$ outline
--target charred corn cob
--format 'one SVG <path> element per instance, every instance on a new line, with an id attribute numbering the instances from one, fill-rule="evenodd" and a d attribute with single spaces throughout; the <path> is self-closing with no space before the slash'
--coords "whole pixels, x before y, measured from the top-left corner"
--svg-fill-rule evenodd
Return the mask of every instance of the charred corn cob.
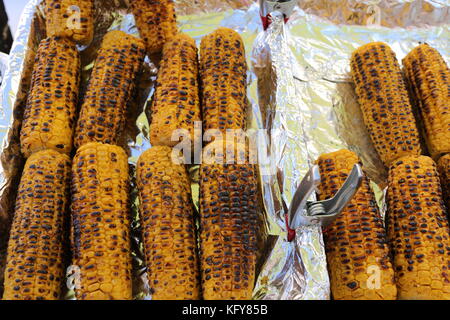
<path id="1" fill-rule="evenodd" d="M 351 71 L 361 109 L 364 117 L 364 121 L 375 147 L 382 160 L 387 167 L 393 161 L 403 156 L 410 155 L 421 155 L 421 150 L 419 136 L 408 94 L 398 62 L 394 53 L 387 44 L 380 42 L 373 42 L 358 48 L 351 56 Z"/>
<path id="2" fill-rule="evenodd" d="M 323 233 L 330 277 L 332 297 L 336 300 L 389 300 L 396 299 L 397 292 L 394 279 L 394 272 L 389 255 L 389 249 L 386 242 L 386 232 L 376 202 L 374 194 L 370 187 L 367 177 L 365 177 L 360 188 L 351 201 L 344 210 L 337 218 Z M 332 153 L 321 155 L 317 162 L 320 168 L 321 180 L 319 187 L 319 200 L 331 199 L 342 186 L 353 167 L 359 160 L 356 154 L 348 150 L 342 150 Z"/>
<path id="3" fill-rule="evenodd" d="M 203 298 L 207 300 L 244 300 L 251 299 L 255 276 L 256 248 L 258 229 L 257 198 L 257 184 L 253 165 L 247 164 L 221 164 L 215 163 L 209 164 L 203 163 L 200 167 L 200 213 L 201 267 Z M 239 150 L 243 150 L 242 146 L 238 146 Z"/>
<path id="4" fill-rule="evenodd" d="M 403 60 L 404 69 L 415 100 L 417 102 L 426 133 L 425 138 L 430 152 L 433 157 L 437 158 L 441 155 L 450 152 L 450 70 L 442 57 L 437 50 L 431 47 L 427 44 L 421 44 L 410 52 Z"/>
<path id="5" fill-rule="evenodd" d="M 52 149 L 64 153 L 69 153 L 72 148 L 72 142 L 77 100 L 80 69 L 80 61 L 78 52 L 74 44 L 69 40 L 58 37 L 51 37 L 42 41 L 39 46 L 36 57 L 33 71 L 31 88 L 24 113 L 24 117 L 20 137 L 22 153 L 27 157 L 35 152 L 46 149 Z"/>
<path id="6" fill-rule="evenodd" d="M 138 160 L 137 169 L 137 185 L 139 190 L 140 208 L 140 215 L 142 223 L 144 246 L 149 284 L 152 289 L 152 300 L 178 300 L 199 299 L 200 294 L 198 260 L 196 250 L 195 228 L 193 216 L 193 206 L 190 196 L 190 183 L 185 167 L 181 164 L 174 164 L 171 158 L 172 148 L 165 146 L 155 146 L 143 153 Z"/>
<path id="7" fill-rule="evenodd" d="M 203 115 L 203 130 L 216 129 L 223 131 L 227 129 L 245 129 L 246 119 L 246 74 L 247 68 L 244 45 L 242 40 L 238 33 L 228 28 L 219 28 L 202 39 L 200 53 L 200 69 L 203 97 L 202 109 Z"/>
<path id="8" fill-rule="evenodd" d="M 438 163 L 438 167 L 440 175 L 440 179 L 444 197 L 445 202 L 447 211 L 450 215 L 450 154 L 447 154 L 439 159 Z"/>
<path id="9" fill-rule="evenodd" d="M 45 150 L 33 154 L 26 162 L 19 187 L 15 208 L 15 212 L 9 240 L 3 300 L 54 300 L 60 298 L 61 290 L 64 280 L 64 254 L 67 242 L 65 228 L 68 217 L 68 212 L 70 177 L 70 160 L 68 156 L 53 150 Z"/>
<path id="10" fill-rule="evenodd" d="M 44 0 L 44 11 L 46 18 L 46 28 L 47 36 L 61 36 L 69 38 L 80 44 L 87 45 L 92 41 L 94 33 L 94 0 Z"/>
<path id="11" fill-rule="evenodd" d="M 389 170 L 387 202 L 388 208 L 386 220 L 389 239 L 394 258 L 394 267 L 399 299 L 450 299 L 450 278 L 449 274 L 450 262 L 449 257 L 450 253 L 449 228 L 443 203 L 439 179 L 435 164 L 431 158 L 423 156 L 406 156 L 392 163 Z"/>
<path id="12" fill-rule="evenodd" d="M 179 136 L 171 136 L 179 130 L 185 140 L 185 134 L 189 134 L 189 138 L 194 142 L 194 121 L 200 121 L 199 91 L 198 82 L 198 67 L 197 52 L 195 41 L 187 35 L 179 34 L 165 44 L 158 74 L 152 108 L 152 112 L 150 130 L 150 140 L 152 145 L 160 145 L 173 146 L 177 144 Z"/>
<path id="13" fill-rule="evenodd" d="M 131 279 L 130 226 L 128 207 L 128 169 L 127 156 L 124 150 L 117 146 L 98 143 L 87 143 L 79 148 L 73 162 L 72 171 L 72 221 L 74 233 L 74 259 L 73 263 L 79 267 L 79 285 L 76 289 L 77 299 L 86 300 L 126 300 L 132 298 Z"/>
<path id="14" fill-rule="evenodd" d="M 110 144 L 117 144 L 122 132 L 125 121 L 127 104 L 131 98 L 134 91 L 136 77 L 141 69 L 145 54 L 144 46 L 141 40 L 121 31 L 111 31 L 105 35 L 95 63 L 88 87 L 81 109 L 76 129 L 74 143 L 77 148 L 88 142 L 98 142 Z"/>
<path id="15" fill-rule="evenodd" d="M 131 0 L 130 3 L 133 14 L 135 18 L 137 27 L 141 37 L 145 41 L 147 52 L 149 55 L 161 52 L 165 43 L 176 35 L 178 31 L 174 4 L 174 0 Z"/>

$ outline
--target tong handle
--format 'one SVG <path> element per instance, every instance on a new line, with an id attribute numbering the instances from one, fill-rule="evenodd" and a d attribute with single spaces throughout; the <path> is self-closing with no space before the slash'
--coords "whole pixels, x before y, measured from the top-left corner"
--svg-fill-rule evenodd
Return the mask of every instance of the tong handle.
<path id="1" fill-rule="evenodd" d="M 290 228 L 295 229 L 295 226 L 298 225 L 298 220 L 295 218 L 303 214 L 297 214 L 298 211 L 306 209 L 306 205 L 307 201 L 312 194 L 316 189 L 320 182 L 320 175 L 319 168 L 316 164 L 310 168 L 298 187 L 293 197 L 291 204 L 289 208 L 287 217 L 288 221 L 287 222 Z"/>

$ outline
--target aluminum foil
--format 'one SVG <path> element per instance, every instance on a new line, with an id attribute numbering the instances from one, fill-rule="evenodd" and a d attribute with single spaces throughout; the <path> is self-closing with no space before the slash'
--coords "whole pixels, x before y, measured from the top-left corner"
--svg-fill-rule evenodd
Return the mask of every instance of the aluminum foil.
<path id="1" fill-rule="evenodd" d="M 4 74 L 5 74 L 8 63 L 8 55 L 4 53 L 0 52 L 0 85 L 1 85 Z"/>
<path id="2" fill-rule="evenodd" d="M 247 59 L 252 61 L 253 69 L 248 73 L 249 129 L 271 129 L 258 140 L 258 149 L 265 159 L 259 163 L 262 206 L 270 237 L 266 244 L 260 246 L 259 275 L 255 292 L 255 299 L 329 299 L 329 288 L 320 229 L 297 230 L 295 242 L 287 243 L 283 215 L 292 198 L 297 185 L 313 160 L 322 152 L 330 152 L 342 147 L 350 147 L 362 157 L 366 170 L 376 182 L 383 183 L 385 174 L 364 129 L 348 75 L 348 60 L 350 52 L 359 45 L 372 40 L 384 40 L 391 44 L 400 58 L 420 40 L 426 40 L 449 58 L 449 28 L 440 24 L 448 20 L 448 2 L 387 0 L 373 1 L 302 1 L 296 10 L 287 26 L 277 22 L 270 27 L 271 32 L 262 33 L 258 4 L 243 0 L 207 0 L 191 1 L 177 0 L 177 10 L 180 29 L 197 40 L 220 26 L 232 27 L 242 35 L 247 51 Z M 29 89 L 32 64 L 38 43 L 44 36 L 44 17 L 38 0 L 31 0 L 23 12 L 0 91 L 0 138 L 3 142 L 0 157 L 0 269 L 4 267 L 6 241 L 23 162 L 19 149 L 19 133 L 26 95 Z M 139 81 L 139 90 L 130 113 L 122 145 L 129 150 L 131 173 L 138 156 L 149 147 L 147 115 L 157 68 L 148 59 Z M 133 17 L 127 11 L 127 0 L 106 1 L 96 0 L 96 35 L 92 46 L 82 48 L 83 82 L 85 87 L 102 36 L 110 29 L 118 29 L 137 35 Z M 150 299 L 142 258 L 142 247 L 139 237 L 136 188 L 132 189 L 134 280 L 133 290 L 135 299 Z M 388 9 L 382 11 L 379 25 L 393 26 L 432 25 L 436 27 L 409 29 L 350 26 L 339 27 L 335 24 L 372 24 L 370 10 L 360 10 L 369 4 Z M 197 169 L 194 165 L 190 170 L 194 202 L 198 204 L 198 186 L 195 182 Z M 418 11 L 417 2 L 424 3 L 428 11 Z M 0 270 L 0 294 L 3 272 Z M 73 298 L 73 293 L 69 291 L 66 298 Z M 255 41 L 254 51 L 250 50 Z"/>
<path id="3" fill-rule="evenodd" d="M 310 227 L 297 230 L 295 240 L 290 243 L 287 238 L 284 216 L 299 182 L 311 165 L 320 154 L 347 148 L 356 152 L 362 160 L 365 172 L 373 181 L 372 185 L 381 206 L 386 178 L 386 171 L 373 146 L 364 124 L 351 79 L 349 64 L 352 51 L 364 44 L 373 41 L 385 41 L 392 47 L 400 61 L 418 42 L 426 42 L 438 49 L 448 62 L 450 55 L 450 28 L 448 17 L 448 1 L 446 6 L 436 7 L 436 15 L 430 15 L 426 26 L 402 28 L 392 28 L 373 26 L 343 25 L 347 23 L 368 23 L 369 13 L 360 12 L 359 19 L 348 19 L 347 14 L 354 6 L 344 6 L 348 1 L 338 1 L 341 7 L 337 7 L 337 1 L 311 1 L 310 5 L 322 3 L 319 11 L 316 6 L 315 14 L 328 12 L 328 5 L 333 7 L 333 16 L 318 17 L 297 8 L 286 25 L 280 13 L 272 13 L 272 23 L 266 31 L 259 34 L 253 46 L 252 63 L 253 69 L 258 78 L 259 105 L 264 115 L 264 126 L 270 130 L 268 142 L 269 157 L 278 173 L 276 177 L 267 177 L 262 184 L 266 212 L 271 223 L 268 230 L 279 236 L 262 269 L 255 287 L 254 296 L 259 299 L 328 299 L 330 295 L 321 229 Z M 389 4 L 397 10 L 382 13 L 387 26 L 387 17 L 397 14 L 398 23 L 408 25 L 407 21 L 419 21 L 425 12 L 411 10 L 416 4 L 403 1 L 372 1 L 382 7 Z M 368 1 L 353 1 L 363 7 Z M 300 5 L 304 9 L 309 1 L 303 1 Z"/>
<path id="4" fill-rule="evenodd" d="M 370 25 L 375 25 L 389 27 L 399 27 L 440 25 L 448 22 L 450 18 L 450 0 L 300 0 L 300 7 L 308 14 L 312 14 L 337 24 Z"/>

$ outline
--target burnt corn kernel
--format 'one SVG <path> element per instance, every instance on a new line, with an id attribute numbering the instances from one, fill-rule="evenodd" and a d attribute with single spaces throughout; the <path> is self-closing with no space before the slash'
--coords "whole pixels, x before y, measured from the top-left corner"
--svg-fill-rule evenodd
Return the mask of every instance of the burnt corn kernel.
<path id="1" fill-rule="evenodd" d="M 78 300 L 128 300 L 132 298 L 131 261 L 129 207 L 129 177 L 127 156 L 124 150 L 117 146 L 93 142 L 84 145 L 79 148 L 73 161 L 72 170 L 72 203 L 71 207 L 73 235 L 73 264 L 80 268 L 80 278 L 79 287 L 75 291 Z"/>
<path id="2" fill-rule="evenodd" d="M 437 159 L 441 155 L 450 152 L 450 70 L 446 63 L 438 51 L 427 44 L 420 44 L 409 53 L 403 60 L 404 70 L 415 101 L 419 109 L 420 117 L 424 125 L 425 133 L 425 140 L 432 157 Z"/>
<path id="3" fill-rule="evenodd" d="M 419 135 L 403 76 L 394 52 L 387 44 L 380 42 L 375 42 L 364 45 L 353 52 L 351 59 L 351 71 L 359 103 L 364 117 L 364 121 L 375 147 L 381 159 L 387 167 L 395 160 L 403 156 L 421 154 Z"/>
<path id="4" fill-rule="evenodd" d="M 364 177 L 362 184 L 353 198 L 336 220 L 324 230 L 324 239 L 333 299 L 338 300 L 395 300 L 397 293 L 394 277 L 394 272 L 389 255 L 389 249 L 386 242 L 386 234 L 381 216 L 379 212 L 374 194 L 369 184 L 368 178 Z M 336 152 L 321 155 L 316 162 L 320 169 L 321 181 L 318 194 L 319 200 L 331 199 L 342 186 L 354 166 L 359 160 L 356 154 L 348 150 L 341 150 Z M 378 275 L 375 279 L 374 274 Z"/>
<path id="5" fill-rule="evenodd" d="M 125 122 L 127 105 L 134 91 L 136 78 L 141 69 L 145 54 L 144 43 L 139 39 L 120 31 L 110 31 L 105 35 L 98 53 L 81 109 L 76 128 L 74 143 L 76 148 L 88 142 L 99 142 L 109 144 L 117 144 L 121 136 Z"/>
<path id="6" fill-rule="evenodd" d="M 78 97 L 78 90 L 80 71 L 80 61 L 79 54 L 74 43 L 69 40 L 55 36 L 47 38 L 41 41 L 36 56 L 32 74 L 31 87 L 26 104 L 20 137 L 21 150 L 25 157 L 29 157 L 32 153 L 47 149 L 52 149 L 68 155 L 72 149 L 72 143 L 76 109 Z"/>
<path id="7" fill-rule="evenodd" d="M 94 0 L 43 0 L 47 36 L 61 36 L 66 37 L 82 45 L 87 45 L 91 43 L 94 33 Z"/>
<path id="8" fill-rule="evenodd" d="M 222 27 L 202 38 L 200 52 L 200 72 L 202 91 L 202 104 L 203 126 L 204 130 L 212 129 L 224 132 L 228 129 L 245 129 L 246 123 L 246 108 L 247 104 L 246 93 L 246 76 L 247 68 L 244 44 L 239 34 L 231 29 Z"/>
<path id="9" fill-rule="evenodd" d="M 176 136 L 172 141 L 172 136 L 177 129 L 187 131 L 179 133 L 183 135 L 189 132 L 189 137 L 183 136 L 183 139 L 189 138 L 194 142 L 194 121 L 201 121 L 200 114 L 197 48 L 193 39 L 185 34 L 179 34 L 165 44 L 156 83 L 152 107 L 150 130 L 150 140 L 152 145 L 160 145 L 173 146 L 179 143 Z M 198 135 L 197 138 L 202 139 Z"/>
<path id="10" fill-rule="evenodd" d="M 216 163 L 208 164 L 204 162 L 200 167 L 200 252 L 203 299 L 208 300 L 247 300 L 252 298 L 255 275 L 257 236 L 258 232 L 257 185 L 254 166 L 246 162 L 242 164 L 222 164 Z"/>
<path id="11" fill-rule="evenodd" d="M 61 289 L 64 283 L 64 254 L 67 245 L 65 227 L 68 217 L 68 211 L 71 162 L 68 156 L 53 150 L 45 150 L 33 154 L 26 162 L 19 186 L 15 207 L 15 212 L 8 245 L 7 262 L 5 270 L 3 300 L 55 300 L 61 297 Z"/>
<path id="12" fill-rule="evenodd" d="M 149 55 L 161 52 L 165 43 L 172 38 L 178 33 L 177 23 L 174 4 L 174 0 L 130 0 L 131 9 L 136 21 L 137 28 L 141 37 L 144 41 L 146 45 L 146 50 Z"/>
<path id="13" fill-rule="evenodd" d="M 440 180 L 443 193 L 446 207 L 448 213 L 450 214 L 450 154 L 441 157 L 437 163 L 440 176 Z"/>
<path id="14" fill-rule="evenodd" d="M 436 166 L 431 158 L 424 156 L 409 156 L 403 157 L 392 163 L 389 169 L 386 220 L 389 240 L 394 259 L 394 267 L 399 299 L 422 299 L 426 300 L 435 299 L 450 299 L 450 279 L 449 274 L 450 262 L 449 258 L 450 254 L 449 227 L 446 215 Z"/>
<path id="15" fill-rule="evenodd" d="M 137 184 L 139 192 L 140 206 L 140 218 L 142 226 L 142 232 L 149 285 L 152 291 L 152 300 L 191 300 L 200 298 L 200 285 L 195 226 L 193 215 L 193 205 L 191 197 L 189 177 L 183 164 L 176 164 L 171 160 L 172 148 L 165 146 L 154 146 L 141 155 L 137 163 Z"/>

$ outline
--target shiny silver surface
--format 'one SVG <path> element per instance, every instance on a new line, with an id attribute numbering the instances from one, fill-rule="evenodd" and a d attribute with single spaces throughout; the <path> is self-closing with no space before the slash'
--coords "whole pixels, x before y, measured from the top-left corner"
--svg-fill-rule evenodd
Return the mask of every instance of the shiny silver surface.
<path id="1" fill-rule="evenodd" d="M 249 63 L 252 67 L 248 74 L 249 129 L 269 129 L 258 141 L 261 160 L 258 167 L 261 190 L 262 219 L 269 235 L 277 238 L 272 249 L 261 246 L 260 256 L 262 267 L 255 288 L 254 299 L 329 299 L 329 285 L 321 230 L 319 226 L 299 227 L 293 242 L 287 242 L 284 215 L 292 201 L 300 181 L 320 154 L 347 147 L 360 155 L 364 170 L 380 187 L 373 185 L 377 191 L 377 199 L 382 203 L 386 172 L 373 147 L 364 125 L 349 75 L 349 55 L 357 47 L 371 41 L 386 41 L 394 50 L 400 60 L 420 41 L 425 41 L 439 50 L 448 63 L 450 56 L 449 1 L 363 0 L 302 0 L 291 16 L 287 25 L 283 24 L 282 17 L 276 15 L 267 32 L 262 32 L 258 5 L 249 1 L 176 1 L 180 29 L 195 38 L 198 45 L 201 37 L 221 26 L 233 28 L 240 33 L 246 46 Z M 7 233 L 23 163 L 19 148 L 18 139 L 25 99 L 28 91 L 35 50 L 44 33 L 42 28 L 44 19 L 38 0 L 31 0 L 23 12 L 0 91 L 0 138 L 3 144 L 0 159 L 0 285 L 2 281 Z M 139 81 L 139 93 L 129 118 L 123 143 L 130 155 L 129 162 L 132 169 L 140 154 L 149 147 L 147 114 L 157 68 L 152 62 L 146 60 L 145 69 Z M 83 83 L 86 84 L 100 40 L 107 30 L 118 29 L 137 35 L 133 17 L 127 12 L 125 0 L 105 1 L 97 0 L 96 24 L 97 30 L 93 45 L 82 49 L 83 71 Z M 132 193 L 134 280 L 133 290 L 136 299 L 150 299 L 143 261 L 138 219 L 136 190 L 133 183 Z M 189 168 L 192 181 L 193 202 L 198 208 L 198 167 Z M 73 298 L 69 291 L 66 298 Z"/>

